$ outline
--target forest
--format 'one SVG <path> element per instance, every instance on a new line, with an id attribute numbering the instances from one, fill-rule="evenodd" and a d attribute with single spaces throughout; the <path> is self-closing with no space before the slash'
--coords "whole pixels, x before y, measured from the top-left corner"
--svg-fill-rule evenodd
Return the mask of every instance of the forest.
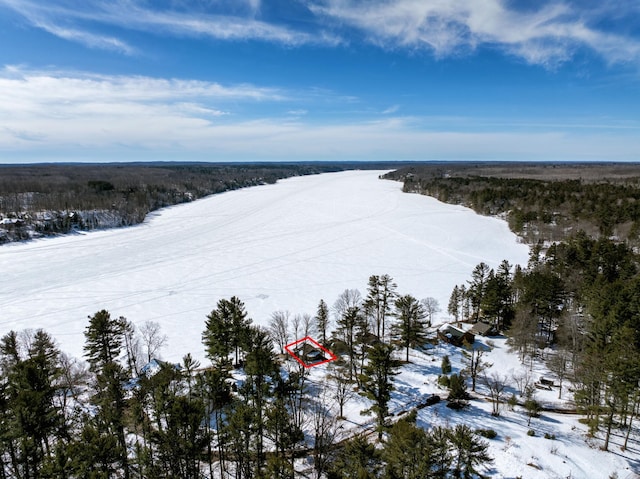
<path id="1" fill-rule="evenodd" d="M 526 164 L 480 163 L 462 163 L 458 164 L 436 164 L 407 166 L 389 173 L 386 177 L 404 182 L 404 191 L 432 196 L 443 202 L 468 206 L 479 214 L 502 216 L 508 221 L 511 229 L 529 244 L 560 241 L 582 230 L 592 237 L 607 236 L 634 246 L 640 246 L 640 166 L 632 164 L 595 163 L 591 164 L 533 163 Z"/>
<path id="2" fill-rule="evenodd" d="M 209 195 L 240 188 L 272 183 L 287 177 L 340 171 L 357 167 L 348 162 L 323 163 L 157 163 L 0 165 L 0 244 L 9 242 L 72 232 L 134 225 L 142 222 L 150 212 L 169 206 L 195 200 Z M 357 168 L 383 168 L 388 165 L 358 163 Z"/>

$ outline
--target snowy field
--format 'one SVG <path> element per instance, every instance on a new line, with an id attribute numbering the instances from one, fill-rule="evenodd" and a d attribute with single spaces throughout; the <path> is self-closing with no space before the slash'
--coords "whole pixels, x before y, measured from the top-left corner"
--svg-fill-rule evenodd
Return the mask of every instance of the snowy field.
<path id="1" fill-rule="evenodd" d="M 242 299 L 255 323 L 265 325 L 275 310 L 314 314 L 321 297 L 331 306 L 344 289 L 359 289 L 364 296 L 369 275 L 390 274 L 398 285 L 398 292 L 419 298 L 436 297 L 445 311 L 453 285 L 467 281 L 474 266 L 482 260 L 495 267 L 502 260 L 525 264 L 529 253 L 502 221 L 477 215 L 469 209 L 444 204 L 428 197 L 402 193 L 401 183 L 378 179 L 381 171 L 353 171 L 287 179 L 279 183 L 233 191 L 160 211 L 139 226 L 7 245 L 0 248 L 0 335 L 12 329 L 44 328 L 58 340 L 63 351 L 81 357 L 87 317 L 104 308 L 114 316 L 124 316 L 138 325 L 147 320 L 158 321 L 169 340 L 163 358 L 177 361 L 188 352 L 203 360 L 201 336 L 206 316 L 220 299 L 235 295 Z"/>

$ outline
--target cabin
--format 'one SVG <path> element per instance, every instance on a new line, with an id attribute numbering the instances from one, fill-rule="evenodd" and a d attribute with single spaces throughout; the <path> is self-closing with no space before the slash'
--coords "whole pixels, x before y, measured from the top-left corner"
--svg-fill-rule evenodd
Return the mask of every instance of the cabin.
<path id="1" fill-rule="evenodd" d="M 297 346 L 294 350 L 295 355 L 307 364 L 311 364 L 324 361 L 327 359 L 323 351 L 319 348 L 308 342 L 304 342 L 299 346 Z"/>
<path id="2" fill-rule="evenodd" d="M 466 344 L 473 344 L 475 340 L 475 335 L 470 331 L 466 331 L 451 324 L 447 324 L 439 329 L 437 334 L 440 340 L 444 341 L 458 347 L 464 346 L 462 345 Z"/>
<path id="3" fill-rule="evenodd" d="M 475 335 L 486 336 L 490 336 L 495 334 L 495 328 L 491 324 L 483 322 L 476 322 L 469 331 Z"/>

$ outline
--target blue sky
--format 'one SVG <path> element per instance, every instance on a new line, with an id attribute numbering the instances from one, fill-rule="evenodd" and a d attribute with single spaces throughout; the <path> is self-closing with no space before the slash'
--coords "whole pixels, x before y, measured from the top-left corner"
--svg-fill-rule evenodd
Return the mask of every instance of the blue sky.
<path id="1" fill-rule="evenodd" d="M 636 1 L 443 0 L 0 0 L 0 162 L 181 160 L 188 161 L 361 160 L 640 160 L 640 3 Z"/>

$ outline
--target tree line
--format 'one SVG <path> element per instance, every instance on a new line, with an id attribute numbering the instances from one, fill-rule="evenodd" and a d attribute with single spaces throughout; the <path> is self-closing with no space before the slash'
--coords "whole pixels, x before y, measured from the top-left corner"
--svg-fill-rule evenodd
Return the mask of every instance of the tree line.
<path id="1" fill-rule="evenodd" d="M 407 167 L 398 169 L 386 176 L 403 181 L 403 191 L 430 195 L 443 202 L 464 205 L 483 215 L 505 215 L 511 229 L 531 244 L 547 241 L 561 241 L 579 230 L 585 231 L 592 237 L 613 236 L 634 246 L 640 245 L 640 171 L 636 168 L 624 168 L 620 165 L 608 166 L 593 166 L 578 165 L 580 174 L 576 174 L 575 168 L 559 167 L 558 172 L 547 165 L 530 166 L 538 175 L 527 174 L 522 164 L 513 166 L 512 172 L 494 164 L 474 167 L 468 165 L 428 167 Z"/>
<path id="2" fill-rule="evenodd" d="M 44 236 L 67 233 L 71 231 L 134 225 L 143 221 L 148 213 L 164 207 L 191 201 L 213 194 L 250 186 L 275 183 L 279 179 L 294 176 L 344 170 L 349 166 L 336 163 L 300 164 L 273 163 L 255 164 L 197 164 L 151 163 L 147 164 L 121 164 L 117 165 L 67 164 L 0 166 L 0 221 L 0 243 L 28 239 L 35 236 Z"/>

